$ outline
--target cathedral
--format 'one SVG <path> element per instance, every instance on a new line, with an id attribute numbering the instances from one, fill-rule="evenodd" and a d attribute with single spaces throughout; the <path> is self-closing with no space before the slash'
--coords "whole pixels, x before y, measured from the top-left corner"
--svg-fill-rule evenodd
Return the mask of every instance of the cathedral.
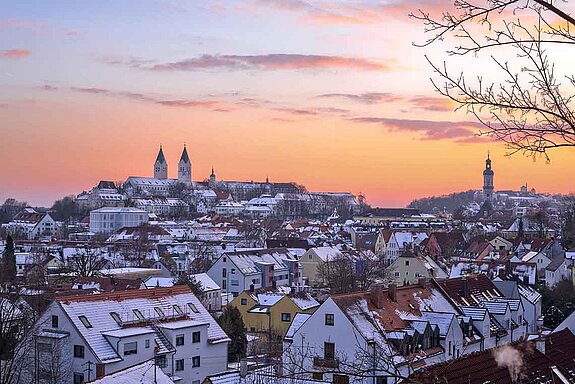
<path id="1" fill-rule="evenodd" d="M 178 176 L 177 181 L 185 183 L 191 183 L 192 179 L 191 173 L 192 169 L 191 163 L 188 154 L 187 149 L 185 144 L 179 161 L 178 168 Z M 154 178 L 164 180 L 168 179 L 168 165 L 166 159 L 164 155 L 162 146 L 161 145 L 154 165 Z"/>

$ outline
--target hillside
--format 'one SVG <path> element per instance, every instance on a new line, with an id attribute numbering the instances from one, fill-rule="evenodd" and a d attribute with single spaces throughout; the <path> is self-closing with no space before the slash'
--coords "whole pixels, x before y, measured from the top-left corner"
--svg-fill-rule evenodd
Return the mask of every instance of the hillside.
<path id="1" fill-rule="evenodd" d="M 448 195 L 427 197 L 413 200 L 407 207 L 410 208 L 417 208 L 423 213 L 433 213 L 434 211 L 446 209 L 447 212 L 453 213 L 456 208 L 463 205 L 467 205 L 473 201 L 473 197 L 476 191 L 474 190 L 469 190 L 469 191 L 453 193 Z"/>

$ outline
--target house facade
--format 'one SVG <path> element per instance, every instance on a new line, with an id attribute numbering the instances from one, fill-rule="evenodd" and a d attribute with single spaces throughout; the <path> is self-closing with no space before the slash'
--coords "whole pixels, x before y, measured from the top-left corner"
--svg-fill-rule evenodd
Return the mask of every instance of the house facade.
<path id="1" fill-rule="evenodd" d="M 79 383 L 95 379 L 153 359 L 164 372 L 174 380 L 183 383 L 198 384 L 207 376 L 227 369 L 227 346 L 230 339 L 193 294 L 186 285 L 168 288 L 140 289 L 120 292 L 78 296 L 59 296 L 48 308 L 36 324 L 36 343 L 39 356 L 36 375 L 40 378 L 39 382 Z"/>

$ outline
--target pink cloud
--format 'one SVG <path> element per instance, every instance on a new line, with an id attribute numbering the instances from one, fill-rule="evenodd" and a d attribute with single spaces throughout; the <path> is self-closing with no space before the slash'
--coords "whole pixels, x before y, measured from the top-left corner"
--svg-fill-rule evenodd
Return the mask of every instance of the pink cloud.
<path id="1" fill-rule="evenodd" d="M 25 57 L 30 55 L 32 53 L 28 50 L 24 49 L 10 49 L 8 50 L 0 50 L 0 59 L 16 59 Z"/>
<path id="2" fill-rule="evenodd" d="M 340 56 L 309 55 L 297 54 L 267 54 L 265 55 L 203 55 L 199 57 L 163 64 L 158 64 L 148 68 L 157 71 L 192 71 L 208 69 L 253 70 L 292 70 L 315 69 L 349 69 L 369 71 L 389 71 L 390 67 L 383 63 L 366 59 Z"/>
<path id="3" fill-rule="evenodd" d="M 415 108 L 429 111 L 438 112 L 447 112 L 452 111 L 456 108 L 452 101 L 447 98 L 443 97 L 416 96 L 408 100 Z"/>
<path id="4" fill-rule="evenodd" d="M 433 121 L 423 120 L 401 119 L 373 117 L 350 118 L 351 121 L 358 123 L 363 123 L 378 124 L 393 132 L 401 131 L 408 132 L 416 132 L 422 134 L 421 140 L 439 140 L 448 139 L 457 140 L 470 139 L 474 137 L 476 131 L 484 126 L 477 122 L 463 121 L 452 122 L 450 121 Z"/>
<path id="5" fill-rule="evenodd" d="M 147 102 L 162 106 L 184 108 L 201 108 L 210 110 L 216 112 L 228 112 L 232 110 L 231 104 L 225 102 L 212 100 L 202 100 L 172 99 L 164 100 L 153 96 L 127 91 L 116 91 L 107 89 L 92 87 L 72 87 L 71 90 L 77 92 L 89 94 L 124 98 L 136 101 Z"/>
<path id="6" fill-rule="evenodd" d="M 366 104 L 375 104 L 385 102 L 392 102 L 402 100 L 402 96 L 397 95 L 392 93 L 370 92 L 365 92 L 367 93 L 355 94 L 340 93 L 322 94 L 317 97 L 324 98 L 342 98 L 361 103 Z"/>

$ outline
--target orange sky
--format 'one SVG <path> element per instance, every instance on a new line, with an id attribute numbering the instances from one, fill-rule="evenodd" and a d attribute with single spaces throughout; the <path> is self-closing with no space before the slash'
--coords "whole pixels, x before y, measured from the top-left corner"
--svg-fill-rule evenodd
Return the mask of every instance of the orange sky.
<path id="1" fill-rule="evenodd" d="M 60 2 L 34 9 L 15 1 L 0 4 L 0 74 L 0 200 L 11 197 L 45 205 L 62 196 L 88 190 L 101 179 L 118 181 L 130 176 L 150 176 L 158 147 L 162 142 L 173 177 L 184 141 L 192 159 L 194 181 L 207 178 L 213 165 L 219 179 L 293 181 L 304 184 L 309 190 L 363 192 L 372 205 L 403 206 L 414 198 L 480 188 L 487 150 L 492 153 L 496 189 L 518 189 L 525 182 L 543 192 L 573 193 L 575 151 L 567 149 L 551 152 L 551 163 L 518 155 L 508 158 L 501 143 L 464 143 L 473 136 L 472 118 L 452 111 L 453 107 L 433 93 L 429 82 L 430 70 L 423 57 L 424 51 L 411 46 L 411 42 L 421 37 L 421 26 L 401 17 L 404 8 L 383 10 L 384 18 L 375 7 L 337 7 L 330 1 L 327 14 L 314 10 L 272 2 L 238 1 L 223 4 L 203 0 L 200 6 L 177 2 L 184 10 L 146 0 L 126 24 L 126 15 L 106 4 L 87 1 L 84 5 L 93 17 L 87 20 L 80 9 L 70 9 Z M 425 52 L 441 58 L 441 50 Z M 481 68 L 481 62 L 472 62 L 471 66 Z M 406 33 L 394 34 L 400 26 Z"/>

